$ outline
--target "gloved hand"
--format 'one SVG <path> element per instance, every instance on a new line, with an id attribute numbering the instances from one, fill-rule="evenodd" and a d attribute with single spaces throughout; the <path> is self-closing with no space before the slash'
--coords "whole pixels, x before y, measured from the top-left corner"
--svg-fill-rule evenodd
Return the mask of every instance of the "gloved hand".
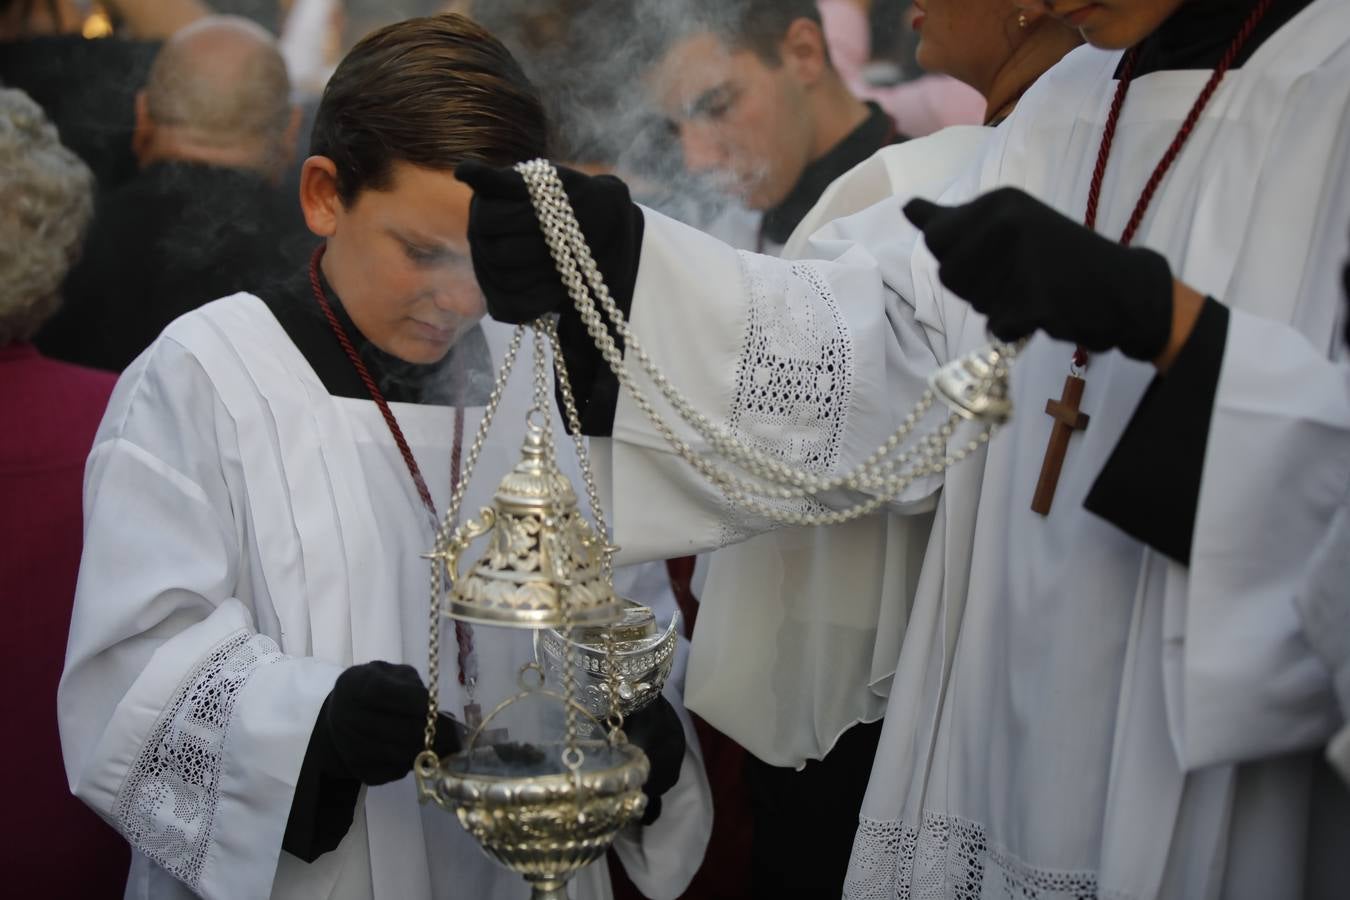
<path id="1" fill-rule="evenodd" d="M 642 749 L 650 761 L 650 774 L 643 788 L 649 802 L 642 821 L 642 825 L 650 825 L 659 817 L 661 810 L 661 796 L 677 784 L 686 749 L 686 739 L 682 724 L 672 705 L 661 695 L 657 699 L 625 720 L 624 729 L 629 741 Z"/>
<path id="2" fill-rule="evenodd" d="M 369 785 L 380 785 L 401 779 L 411 771 L 415 759 L 423 747 L 428 698 L 428 692 L 414 667 L 378 661 L 349 667 L 339 677 L 321 709 L 311 737 L 310 751 L 323 774 L 331 778 L 354 780 Z M 459 750 L 459 737 L 453 720 L 442 712 L 439 719 L 434 750 L 442 757 Z"/>
<path id="3" fill-rule="evenodd" d="M 571 308 L 573 303 L 562 284 L 522 177 L 510 168 L 496 168 L 475 161 L 459 164 L 456 178 L 473 188 L 468 235 L 475 273 L 491 316 L 505 323 L 518 324 Z M 643 234 L 643 217 L 622 180 L 611 176 L 591 176 L 559 166 L 558 171 L 590 249 L 616 303 L 626 312 L 631 306 Z"/>
<path id="4" fill-rule="evenodd" d="M 372 662 L 350 667 L 339 676 L 318 714 L 300 771 L 283 839 L 283 849 L 308 863 L 337 848 L 351 826 L 362 784 L 377 785 L 399 780 L 411 771 L 415 758 L 422 751 L 428 694 L 415 668 L 383 662 Z M 460 749 L 457 723 L 443 712 L 439 718 L 434 750 L 443 757 Z"/>
<path id="5" fill-rule="evenodd" d="M 944 207 L 916 198 L 903 207 L 906 216 L 923 231 L 927 245 L 940 264 L 940 279 L 947 288 L 987 316 L 991 333 L 1010 342 L 1040 330 L 1057 339 L 1074 342 L 1096 353 L 1114 348 L 1133 358 L 1150 362 L 1164 352 L 1171 334 L 1174 282 L 1167 260 L 1150 249 L 1127 247 L 1097 234 L 1016 188 L 1000 188 L 958 207 Z"/>

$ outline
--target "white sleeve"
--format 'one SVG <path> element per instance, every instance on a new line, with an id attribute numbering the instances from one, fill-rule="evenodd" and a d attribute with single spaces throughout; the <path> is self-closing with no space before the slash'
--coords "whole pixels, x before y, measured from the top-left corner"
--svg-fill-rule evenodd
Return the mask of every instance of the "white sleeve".
<path id="1" fill-rule="evenodd" d="M 164 339 L 120 380 L 86 468 L 85 542 L 57 710 L 70 788 L 119 830 L 136 849 L 202 897 L 265 898 L 270 892 L 295 784 L 315 717 L 340 668 L 316 660 L 284 656 L 271 638 L 257 634 L 253 612 L 238 596 L 241 550 L 217 435 L 219 403 L 195 360 Z"/>
<path id="2" fill-rule="evenodd" d="M 1174 583 L 1186 587 L 1168 592 L 1164 657 L 1168 712 L 1179 755 L 1188 767 L 1255 759 L 1321 746 L 1343 719 L 1333 691 L 1332 667 L 1345 671 L 1349 620 L 1346 582 L 1335 585 L 1336 596 L 1310 596 L 1319 589 L 1308 577 L 1314 552 L 1343 516 L 1350 483 L 1350 368 L 1329 360 L 1296 330 L 1234 310 L 1212 418 L 1189 572 L 1174 571 Z M 1335 619 L 1338 632 L 1320 634 Z"/>
<path id="3" fill-rule="evenodd" d="M 1328 759 L 1346 780 L 1350 783 L 1350 727 L 1343 724 L 1350 719 L 1350 484 L 1343 501 L 1315 554 L 1302 587 L 1296 595 L 1296 602 L 1303 621 L 1304 631 L 1313 648 L 1329 670 L 1341 713 L 1342 727 L 1328 746 Z"/>
<path id="4" fill-rule="evenodd" d="M 856 224 L 812 245 L 815 260 L 792 261 L 741 252 L 649 210 L 630 324 L 641 346 L 691 406 L 765 454 L 821 476 L 840 474 L 862 462 L 885 441 L 923 393 L 940 356 L 931 339 L 942 327 L 933 301 L 925 308 L 904 299 L 914 238 L 874 252 L 858 239 L 859 234 L 891 235 L 900 216 L 885 203 L 859 216 Z M 685 555 L 726 545 L 772 528 L 770 518 L 730 507 L 722 493 L 676 454 L 626 392 L 620 392 L 611 440 L 594 442 L 623 563 Z M 626 362 L 639 387 L 676 434 L 699 451 L 709 449 L 660 394 L 628 352 Z M 912 504 L 927 509 L 939 480 L 918 480 L 896 501 L 899 512 Z M 842 495 L 778 503 L 784 510 L 810 512 L 857 502 L 858 497 Z"/>
<path id="5" fill-rule="evenodd" d="M 890 202 L 898 209 L 904 202 L 916 196 L 936 201 L 948 186 L 971 164 L 992 131 L 980 126 L 955 125 L 918 139 L 885 147 L 831 183 L 789 238 L 781 255 L 785 258 L 809 258 L 812 254 L 811 239 L 832 223 L 861 212 L 880 202 Z"/>

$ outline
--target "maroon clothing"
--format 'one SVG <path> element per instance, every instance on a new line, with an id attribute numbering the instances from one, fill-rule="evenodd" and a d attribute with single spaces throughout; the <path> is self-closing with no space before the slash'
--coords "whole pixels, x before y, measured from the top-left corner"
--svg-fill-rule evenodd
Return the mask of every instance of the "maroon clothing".
<path id="1" fill-rule="evenodd" d="M 4 699 L 0 714 L 6 736 L 0 762 L 11 786 L 8 802 L 14 812 L 4 833 L 6 894 L 17 897 L 82 898 L 122 897 L 129 864 L 129 850 L 119 835 L 70 794 L 60 751 L 56 714 L 56 691 L 63 664 L 82 543 L 82 486 L 85 461 L 114 384 L 115 376 L 45 359 L 29 344 L 0 347 L 0 538 L 0 597 L 5 625 L 0 642 L 0 682 Z"/>

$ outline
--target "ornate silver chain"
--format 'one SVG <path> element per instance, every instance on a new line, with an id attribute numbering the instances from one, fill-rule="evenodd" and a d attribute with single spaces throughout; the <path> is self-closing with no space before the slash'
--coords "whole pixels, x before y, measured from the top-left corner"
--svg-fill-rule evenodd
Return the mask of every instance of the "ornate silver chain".
<path id="1" fill-rule="evenodd" d="M 430 599 L 428 653 L 428 712 L 424 735 L 424 754 L 432 754 L 434 767 L 434 741 L 439 710 L 439 658 L 441 617 L 444 583 L 445 565 L 441 556 L 449 546 L 469 482 L 485 443 L 487 435 L 498 408 L 525 334 L 525 326 L 517 326 L 509 344 L 469 452 L 466 457 L 459 481 L 446 513 L 436 533 L 430 568 Z"/>
<path id="2" fill-rule="evenodd" d="M 613 300 L 582 233 L 556 170 L 547 160 L 536 160 L 515 166 L 525 182 L 562 281 L 592 339 L 621 386 L 677 455 L 722 491 L 732 504 L 780 523 L 795 525 L 836 525 L 876 512 L 918 479 L 942 473 L 988 443 L 995 426 L 984 422 L 975 436 L 954 449 L 948 446 L 962 417 L 953 412 L 936 430 L 902 451 L 901 446 L 934 404 L 934 392 L 926 391 L 895 432 L 863 462 L 844 475 L 826 479 L 746 445 L 740 438 L 695 409 L 655 365 Z M 634 359 L 681 419 L 707 443 L 713 453 L 700 452 L 676 435 L 632 377 L 625 359 Z M 785 501 L 817 497 L 840 489 L 870 495 L 868 499 L 842 509 L 810 512 L 781 505 Z M 626 350 L 621 351 L 606 327 L 606 315 L 624 341 Z M 750 479 L 713 461 L 718 457 L 739 467 Z M 1016 353 L 1008 353 L 1004 361 L 1009 364 Z"/>
<path id="3" fill-rule="evenodd" d="M 953 450 L 948 446 L 962 417 L 954 413 L 904 451 L 901 447 L 936 402 L 933 391 L 926 391 L 895 432 L 863 462 L 841 476 L 826 479 L 757 450 L 692 407 L 645 351 L 612 298 L 581 231 L 556 169 L 544 159 L 516 166 L 526 184 L 558 272 L 586 328 L 619 383 L 677 455 L 718 488 L 732 504 L 780 523 L 795 525 L 840 524 L 876 512 L 916 480 L 941 473 L 987 444 L 995 426 L 983 422 L 976 435 Z M 443 555 L 451 542 L 466 491 L 523 341 L 526 326 L 517 326 L 508 347 L 451 502 L 439 526 L 431 558 L 427 720 L 424 751 L 418 762 L 419 771 L 433 772 L 438 763 L 433 750 L 439 707 L 439 639 L 445 576 Z M 607 541 L 609 534 L 554 320 L 549 316 L 534 323 L 534 408 L 543 415 L 550 461 L 554 464 L 546 347 L 553 353 L 557 382 L 599 536 Z M 560 571 L 559 584 L 564 640 L 563 693 L 566 700 L 565 764 L 578 772 L 584 759 L 578 746 L 569 585 Z M 682 420 L 712 449 L 710 454 L 695 449 L 673 431 L 632 377 L 624 356 L 635 361 Z M 842 509 L 812 512 L 783 506 L 783 501 L 801 500 L 840 490 L 869 495 L 867 499 Z M 617 674 L 611 665 L 607 681 L 612 739 L 619 739 L 622 718 L 617 711 Z M 612 575 L 614 546 L 607 546 L 604 555 L 605 574 Z M 625 353 L 609 334 L 606 316 L 625 342 Z M 714 461 L 718 457 L 740 468 L 744 474 L 725 468 Z M 608 656 L 612 659 L 612 631 L 604 638 Z M 1001 364 L 1010 364 L 1017 349 L 1005 351 Z"/>

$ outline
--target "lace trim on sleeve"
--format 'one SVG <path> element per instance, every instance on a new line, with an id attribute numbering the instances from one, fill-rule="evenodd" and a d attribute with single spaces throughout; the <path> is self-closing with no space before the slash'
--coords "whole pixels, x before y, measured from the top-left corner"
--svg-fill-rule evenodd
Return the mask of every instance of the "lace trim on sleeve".
<path id="1" fill-rule="evenodd" d="M 770 259 L 743 252 L 739 255 L 749 298 L 744 339 L 737 363 L 735 389 L 728 424 L 742 441 L 774 457 L 817 474 L 827 474 L 836 467 L 853 390 L 855 360 L 853 342 L 830 286 L 815 264 Z M 808 513 L 824 509 L 816 501 L 807 500 L 789 504 Z M 724 534 L 727 543 L 744 535 Z"/>
<path id="2" fill-rule="evenodd" d="M 1065 871 L 1031 866 L 989 841 L 983 825 L 955 817 L 929 814 L 918 829 L 905 823 L 862 819 L 856 837 L 843 896 L 852 900 L 984 900 L 988 898 L 1011 898 L 1015 900 L 1106 900 L 1106 894 L 1099 894 L 1096 875 L 1089 871 Z M 1122 895 L 1111 893 L 1112 900 L 1130 900 Z"/>
<path id="3" fill-rule="evenodd" d="M 745 335 L 737 366 L 736 386 L 729 424 L 741 437 L 767 453 L 821 474 L 830 471 L 838 460 L 844 421 L 852 395 L 854 347 L 830 286 L 814 265 L 773 260 L 741 253 L 743 273 L 751 293 Z"/>
<path id="4" fill-rule="evenodd" d="M 176 878 L 194 889 L 199 887 L 202 869 L 212 839 L 222 759 L 237 696 L 255 670 L 282 659 L 278 646 L 266 636 L 239 632 L 219 644 L 185 679 L 155 725 L 119 793 L 114 810 L 116 821 L 130 843 Z"/>

